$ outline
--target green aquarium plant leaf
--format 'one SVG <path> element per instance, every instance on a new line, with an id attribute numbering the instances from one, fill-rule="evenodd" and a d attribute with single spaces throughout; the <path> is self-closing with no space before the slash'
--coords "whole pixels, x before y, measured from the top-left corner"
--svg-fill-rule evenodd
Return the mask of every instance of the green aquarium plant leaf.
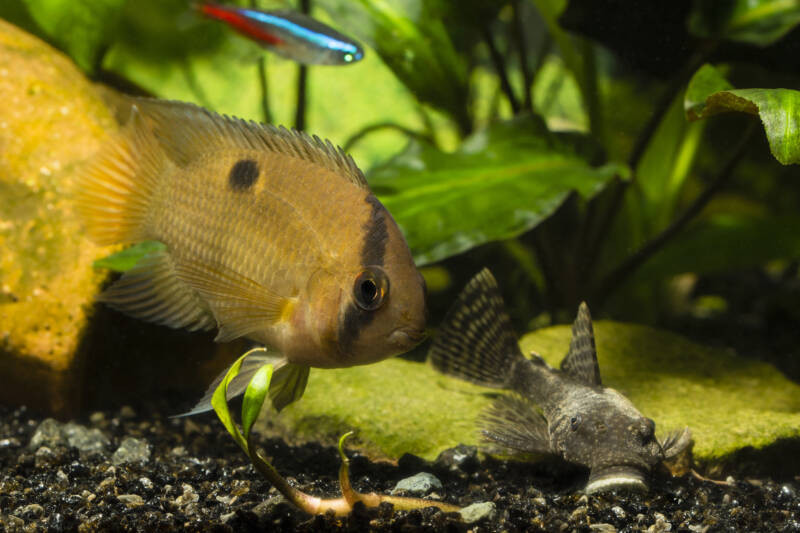
<path id="1" fill-rule="evenodd" d="M 249 350 L 233 363 L 215 391 L 212 397 L 211 404 L 218 417 L 226 429 L 245 453 L 249 453 L 247 441 L 238 428 L 229 410 L 227 400 L 227 390 L 230 383 L 238 374 L 243 361 L 250 353 Z"/>
<path id="2" fill-rule="evenodd" d="M 699 0 L 694 2 L 689 21 L 689 31 L 699 36 L 747 43 L 762 46 L 767 46 L 780 39 L 800 23 L 800 3 L 794 0 Z"/>
<path id="3" fill-rule="evenodd" d="M 548 133 L 540 119 L 529 116 L 498 124 L 467 139 L 456 153 L 445 153 L 427 145 L 412 143 L 404 153 L 370 173 L 368 179 L 373 189 L 403 230 L 418 265 L 434 262 L 490 241 L 509 239 L 531 229 L 551 215 L 573 191 L 586 198 L 596 195 L 614 176 L 627 177 L 626 167 L 612 163 L 593 168 L 571 145 Z"/>
<path id="4" fill-rule="evenodd" d="M 244 396 L 242 407 L 242 423 L 244 438 L 248 440 L 252 426 L 260 413 L 269 390 L 273 372 L 273 365 L 267 363 L 256 371 L 246 389 Z"/>
<path id="5" fill-rule="evenodd" d="M 124 272 L 134 267 L 141 259 L 147 255 L 165 250 L 167 246 L 157 241 L 146 241 L 136 244 L 93 262 L 93 268 L 106 268 L 116 272 Z"/>
<path id="6" fill-rule="evenodd" d="M 92 73 L 97 66 L 103 53 L 115 34 L 116 26 L 122 15 L 122 10 L 126 0 L 101 0 L 85 1 L 63 0 L 24 0 L 31 17 L 45 34 L 46 38 L 67 52 L 84 71 Z"/>
<path id="7" fill-rule="evenodd" d="M 725 87 L 724 78 L 710 65 L 704 65 L 695 74 L 688 86 L 685 108 L 689 120 L 697 120 L 727 112 L 740 112 L 758 116 L 763 124 L 772 154 L 783 165 L 800 163 L 800 91 L 785 89 L 730 89 Z"/>

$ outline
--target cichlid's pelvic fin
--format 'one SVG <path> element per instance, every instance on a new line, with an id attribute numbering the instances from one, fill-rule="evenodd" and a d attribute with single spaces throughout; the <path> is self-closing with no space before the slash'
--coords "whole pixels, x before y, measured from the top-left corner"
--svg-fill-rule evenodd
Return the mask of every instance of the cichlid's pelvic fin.
<path id="1" fill-rule="evenodd" d="M 484 268 L 466 286 L 449 310 L 429 352 L 430 359 L 434 367 L 441 372 L 488 387 L 508 388 L 515 361 L 525 361 L 520 349 L 496 281 L 490 271 Z"/>
<path id="2" fill-rule="evenodd" d="M 369 190 L 366 180 L 352 158 L 330 142 L 301 132 L 217 114 L 189 103 L 141 98 L 135 98 L 135 106 L 140 108 L 153 132 L 165 149 L 167 156 L 181 167 L 212 152 L 232 149 L 266 151 L 304 160 L 337 174 L 363 189 Z"/>
<path id="3" fill-rule="evenodd" d="M 118 310 L 140 319 L 175 328 L 185 327 L 191 331 L 200 330 L 209 330 L 216 326 L 216 321 L 208 306 L 193 289 L 178 277 L 169 254 L 164 250 L 149 255 L 141 260 L 119 280 L 99 295 L 97 299 Z"/>
<path id="4" fill-rule="evenodd" d="M 179 277 L 189 286 L 200 294 L 210 307 L 218 323 L 219 331 L 215 341 L 225 342 L 261 331 L 266 327 L 286 318 L 292 304 L 292 300 L 277 294 L 253 280 L 223 265 L 212 265 L 195 261 L 184 261 L 176 270 Z"/>
<path id="5" fill-rule="evenodd" d="M 239 373 L 229 384 L 227 390 L 227 401 L 243 394 L 256 371 L 266 364 L 272 364 L 274 368 L 268 393 L 273 407 L 278 411 L 302 397 L 307 383 L 310 367 L 288 363 L 287 358 L 274 354 L 270 355 L 264 348 L 256 348 L 243 360 Z M 201 399 L 188 411 L 174 416 L 179 417 L 191 416 L 212 410 L 211 400 L 216 389 L 227 374 L 230 367 L 226 367 L 215 379 L 208 388 Z"/>
<path id="6" fill-rule="evenodd" d="M 601 380 L 592 324 L 589 309 L 586 303 L 582 302 L 579 307 L 577 316 L 572 326 L 572 337 L 568 353 L 561 362 L 559 369 L 579 382 L 588 386 L 601 386 Z"/>
<path id="7" fill-rule="evenodd" d="M 484 441 L 493 445 L 503 454 L 511 456 L 523 456 L 527 454 L 552 454 L 550 443 L 547 421 L 536 406 L 525 397 L 515 394 L 506 394 L 495 400 L 479 419 L 479 426 L 483 428 L 481 434 Z"/>

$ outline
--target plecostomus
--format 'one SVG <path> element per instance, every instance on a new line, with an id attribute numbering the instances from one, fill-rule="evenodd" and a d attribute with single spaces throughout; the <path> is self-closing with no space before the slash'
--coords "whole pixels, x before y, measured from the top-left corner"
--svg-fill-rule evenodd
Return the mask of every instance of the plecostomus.
<path id="1" fill-rule="evenodd" d="M 587 305 L 582 302 L 572 329 L 572 338 L 568 352 L 558 369 L 552 368 L 534 352 L 529 360 L 522 354 L 496 281 L 489 271 L 485 269 L 469 282 L 449 311 L 429 353 L 435 368 L 442 372 L 480 385 L 513 391 L 496 399 L 481 418 L 482 439 L 496 450 L 512 456 L 549 454 L 559 456 L 567 461 L 588 467 L 591 475 L 585 488 L 586 493 L 621 487 L 647 490 L 646 475 L 655 464 L 678 455 L 690 445 L 691 435 L 688 428 L 674 432 L 660 442 L 655 435 L 655 423 L 641 414 L 628 399 L 614 389 L 602 386 L 596 353 L 592 323 Z"/>
<path id="2" fill-rule="evenodd" d="M 100 244 L 129 243 L 147 240 L 161 241 L 166 249 L 145 258 L 100 296 L 100 301 L 135 317 L 171 327 L 193 330 L 218 329 L 218 342 L 244 337 L 272 348 L 279 355 L 264 359 L 276 365 L 270 396 L 278 409 L 300 396 L 305 388 L 309 367 L 344 367 L 374 362 L 409 350 L 423 338 L 425 325 L 424 281 L 415 266 L 405 239 L 389 213 L 371 192 L 364 177 L 351 158 L 330 143 L 298 132 L 219 115 L 190 104 L 144 99 L 120 99 L 128 111 L 124 126 L 88 165 L 79 181 L 76 201 L 91 237 Z M 245 385 L 250 376 L 243 370 L 240 381 Z M 252 362 L 245 367 L 253 371 L 261 365 Z M 196 410 L 210 409 L 207 401 Z"/>

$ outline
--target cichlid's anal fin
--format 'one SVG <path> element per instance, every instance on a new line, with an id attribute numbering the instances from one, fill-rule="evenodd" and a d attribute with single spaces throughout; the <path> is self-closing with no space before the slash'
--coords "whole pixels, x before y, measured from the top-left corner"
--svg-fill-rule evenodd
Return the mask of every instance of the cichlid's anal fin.
<path id="1" fill-rule="evenodd" d="M 597 359 L 596 349 L 591 318 L 587 304 L 583 301 L 579 307 L 578 314 L 572 326 L 572 337 L 568 353 L 561 362 L 560 369 L 580 383 L 590 386 L 601 386 L 601 380 L 599 366 Z"/>
<path id="2" fill-rule="evenodd" d="M 277 294 L 261 284 L 224 265 L 218 264 L 214 265 L 186 259 L 176 261 L 176 271 L 179 277 L 202 296 L 209 306 L 217 320 L 219 332 L 215 340 L 220 343 L 261 331 L 288 317 L 294 300 Z"/>
<path id="3" fill-rule="evenodd" d="M 135 100 L 168 156 L 179 166 L 183 166 L 194 160 L 219 150 L 251 150 L 276 153 L 286 156 L 302 159 L 332 172 L 365 190 L 369 190 L 366 180 L 352 158 L 330 142 L 304 133 L 218 114 L 188 103 L 139 98 Z"/>
<path id="4" fill-rule="evenodd" d="M 513 394 L 506 394 L 495 400 L 489 408 L 480 416 L 479 423 L 481 428 L 482 439 L 496 451 L 512 456 L 528 454 L 551 454 L 547 421 L 533 403 L 526 398 Z"/>
<path id="5" fill-rule="evenodd" d="M 212 329 L 216 325 L 216 321 L 209 308 L 194 290 L 177 277 L 172 260 L 167 251 L 163 250 L 148 255 L 141 259 L 134 268 L 125 273 L 121 278 L 98 296 L 98 300 L 107 304 L 113 308 L 140 319 L 175 328 L 186 328 L 191 331 Z"/>
<path id="6" fill-rule="evenodd" d="M 441 372 L 488 387 L 508 388 L 514 363 L 525 359 L 520 349 L 496 281 L 488 269 L 483 269 L 465 287 L 449 310 L 428 354 L 434 367 Z"/>
<path id="7" fill-rule="evenodd" d="M 239 373 L 229 384 L 227 391 L 227 399 L 230 400 L 244 393 L 255 372 L 265 364 L 273 364 L 274 369 L 268 393 L 273 406 L 278 411 L 302 397 L 309 375 L 309 367 L 288 363 L 285 357 L 278 355 L 262 354 L 251 354 L 243 360 Z M 208 388 L 202 398 L 188 411 L 174 416 L 179 417 L 190 416 L 207 412 L 213 409 L 211 402 L 214 393 L 230 368 L 226 367 L 215 379 Z"/>
<path id="8" fill-rule="evenodd" d="M 145 224 L 148 207 L 156 189 L 159 178 L 167 164 L 163 151 L 150 133 L 137 107 L 133 106 L 130 111 L 130 117 L 126 126 L 109 140 L 81 173 L 76 183 L 76 207 L 84 219 L 90 237 L 100 245 L 143 241 L 150 237 Z"/>

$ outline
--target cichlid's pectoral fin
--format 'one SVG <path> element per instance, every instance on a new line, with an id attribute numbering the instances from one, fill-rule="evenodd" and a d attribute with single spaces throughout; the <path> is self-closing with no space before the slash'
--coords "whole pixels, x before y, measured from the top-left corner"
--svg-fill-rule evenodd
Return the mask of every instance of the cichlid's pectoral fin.
<path id="1" fill-rule="evenodd" d="M 249 355 L 242 362 L 239 373 L 229 384 L 227 390 L 227 397 L 228 401 L 243 394 L 256 371 L 266 364 L 273 364 L 273 373 L 268 392 L 271 402 L 278 412 L 286 406 L 302 397 L 308 378 L 310 367 L 289 363 L 285 357 L 275 354 L 269 354 L 262 352 Z M 201 399 L 188 411 L 174 416 L 178 417 L 191 416 L 213 410 L 211 402 L 214 393 L 226 375 L 230 367 L 227 367 L 218 375 L 208 388 Z"/>
<path id="2" fill-rule="evenodd" d="M 497 448 L 502 453 L 514 456 L 529 454 L 552 454 L 547 421 L 535 405 L 524 397 L 513 394 L 506 394 L 494 401 L 481 417 L 479 423 L 483 440 Z"/>
<path id="3" fill-rule="evenodd" d="M 229 150 L 241 150 L 269 152 L 304 160 L 339 175 L 362 189 L 369 190 L 365 177 L 352 158 L 330 142 L 301 132 L 217 114 L 189 103 L 141 98 L 137 98 L 133 101 L 142 112 L 169 158 L 181 167 L 214 151 Z"/>
<path id="4" fill-rule="evenodd" d="M 172 260 L 166 249 L 147 255 L 110 287 L 100 294 L 97 299 L 113 308 L 140 319 L 175 328 L 186 328 L 190 330 L 211 330 L 217 323 L 208 306 L 192 288 L 181 280 L 176 274 Z"/>
<path id="5" fill-rule="evenodd" d="M 176 262 L 176 271 L 179 277 L 202 296 L 215 316 L 219 327 L 219 332 L 215 340 L 219 342 L 225 342 L 259 332 L 285 318 L 291 310 L 294 300 L 275 293 L 266 287 L 236 271 L 223 265 L 211 265 L 195 261 L 184 260 Z"/>
<path id="6" fill-rule="evenodd" d="M 434 368 L 443 373 L 485 386 L 499 388 L 508 387 L 514 363 L 524 359 L 496 281 L 488 269 L 482 269 L 464 288 L 448 312 L 430 349 L 429 356 Z"/>
<path id="7" fill-rule="evenodd" d="M 572 327 L 572 337 L 568 353 L 561 362 L 560 369 L 576 380 L 586 385 L 593 386 L 601 386 L 601 380 L 590 313 L 587 304 L 583 301 L 579 308 L 577 316 Z"/>

